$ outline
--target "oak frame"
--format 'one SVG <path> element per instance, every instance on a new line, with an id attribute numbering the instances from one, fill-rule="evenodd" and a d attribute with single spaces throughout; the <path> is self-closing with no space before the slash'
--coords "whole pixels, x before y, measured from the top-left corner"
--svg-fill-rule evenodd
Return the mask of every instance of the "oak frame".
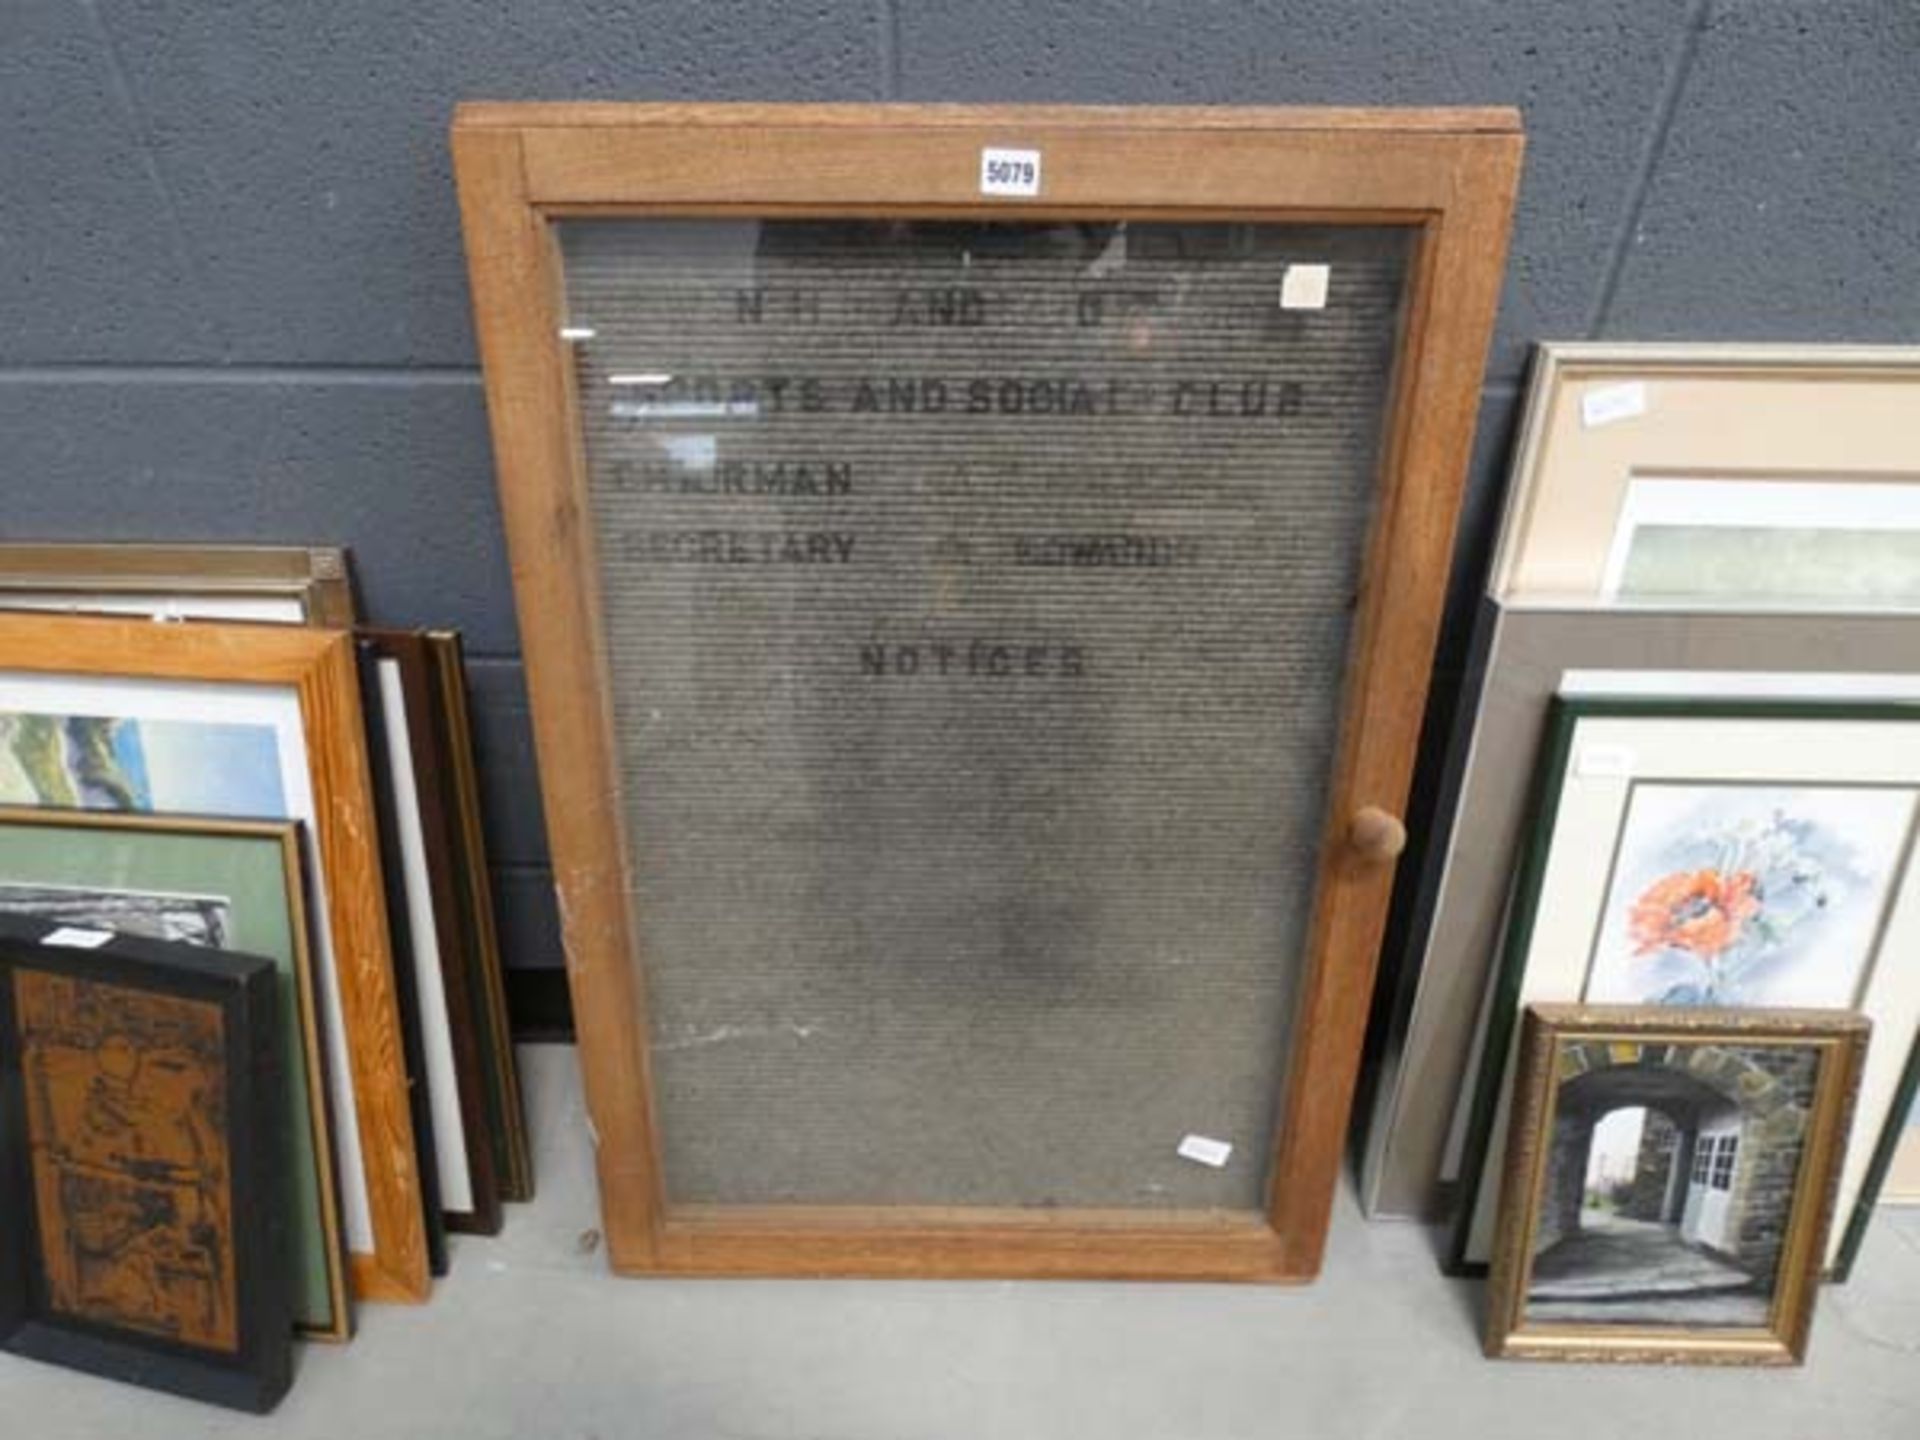
<path id="1" fill-rule="evenodd" d="M 611 1263 L 618 1271 L 723 1274 L 1030 1276 L 1306 1281 L 1319 1271 L 1398 844 L 1396 813 L 1407 793 L 1523 146 L 1515 111 L 475 103 L 458 108 L 452 143 L 503 510 L 509 543 Z M 550 220 L 581 215 L 1209 219 L 1405 225 L 1418 230 L 1374 520 L 1357 611 L 1292 1052 L 1263 1215 L 904 1208 L 668 1207 L 663 1186 L 632 921 L 591 524 L 572 378 L 561 337 L 561 273 Z M 1045 151 L 1044 193 L 1036 199 L 982 199 L 977 190 L 981 146 L 1018 143 Z"/>
<path id="2" fill-rule="evenodd" d="M 375 1242 L 374 1252 L 352 1252 L 349 1264 L 355 1292 L 361 1299 L 419 1303 L 430 1291 L 419 1175 L 415 1152 L 363 720 L 352 637 L 345 631 L 278 624 L 157 623 L 151 620 L 0 612 L 0 671 L 283 687 L 297 695 L 315 811 L 313 843 L 326 884 L 326 912 L 340 997 L 350 1032 L 352 1082 Z"/>
<path id="3" fill-rule="evenodd" d="M 1542 1004 L 1526 1008 L 1514 1122 L 1504 1161 L 1500 1220 L 1487 1292 L 1485 1351 L 1492 1358 L 1600 1362 L 1739 1365 L 1796 1365 L 1804 1362 L 1854 1100 L 1871 1028 L 1865 1018 L 1847 1012 L 1781 1009 L 1748 1011 Z M 1795 1184 L 1767 1326 L 1750 1329 L 1637 1325 L 1527 1324 L 1525 1307 L 1559 1083 L 1558 1048 L 1568 1041 L 1700 1045 L 1723 1041 L 1741 1045 L 1815 1048 L 1824 1051 Z"/>

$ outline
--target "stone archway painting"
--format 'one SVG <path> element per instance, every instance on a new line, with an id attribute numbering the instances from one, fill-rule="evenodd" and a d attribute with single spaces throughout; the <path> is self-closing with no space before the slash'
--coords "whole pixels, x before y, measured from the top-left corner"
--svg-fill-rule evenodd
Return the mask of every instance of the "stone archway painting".
<path id="1" fill-rule="evenodd" d="M 1815 1048 L 1591 1040 L 1569 1044 L 1560 1053 L 1551 1140 L 1527 1298 L 1530 1317 L 1538 1320 L 1594 1323 L 1764 1325 L 1768 1317 L 1821 1059 Z"/>

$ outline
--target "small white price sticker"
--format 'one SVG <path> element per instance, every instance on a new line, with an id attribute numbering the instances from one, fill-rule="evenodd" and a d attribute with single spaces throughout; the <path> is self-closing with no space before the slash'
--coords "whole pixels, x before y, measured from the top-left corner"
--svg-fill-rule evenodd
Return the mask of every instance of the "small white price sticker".
<path id="1" fill-rule="evenodd" d="M 1197 1134 L 1190 1133 L 1181 1140 L 1176 1150 L 1181 1157 L 1212 1168 L 1222 1168 L 1227 1164 L 1234 1146 L 1229 1142 Z"/>
<path id="2" fill-rule="evenodd" d="M 1634 752 L 1626 745 L 1594 743 L 1582 748 L 1576 764 L 1576 774 L 1582 778 L 1630 778 L 1634 771 Z"/>
<path id="3" fill-rule="evenodd" d="M 1587 428 L 1598 428 L 1642 415 L 1647 410 L 1648 400 L 1646 384 L 1636 381 L 1593 387 L 1584 392 L 1581 399 L 1583 425 Z"/>
<path id="4" fill-rule="evenodd" d="M 1279 306 L 1284 310 L 1321 310 L 1327 306 L 1330 278 L 1330 265 L 1313 263 L 1309 264 L 1288 264 L 1283 273 Z"/>
<path id="5" fill-rule="evenodd" d="M 114 938 L 113 932 L 75 927 L 60 927 L 41 938 L 42 945 L 91 950 L 103 946 Z"/>
<path id="6" fill-rule="evenodd" d="M 1040 194 L 1042 157 L 1039 150 L 999 148 L 983 148 L 981 157 L 980 190 L 983 195 L 1034 197 Z"/>

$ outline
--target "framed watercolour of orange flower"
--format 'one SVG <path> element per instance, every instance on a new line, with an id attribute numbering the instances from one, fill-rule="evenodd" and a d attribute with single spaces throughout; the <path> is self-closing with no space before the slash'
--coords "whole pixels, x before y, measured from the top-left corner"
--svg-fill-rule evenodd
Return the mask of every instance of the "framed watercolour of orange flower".
<path id="1" fill-rule="evenodd" d="M 1648 782 L 1632 787 L 1583 998 L 1598 1003 L 1852 1008 L 1914 819 L 1915 791 L 1903 786 L 1783 786 Z"/>
<path id="2" fill-rule="evenodd" d="M 1920 945 L 1920 869 L 1911 862 L 1920 824 L 1920 704 L 1617 699 L 1556 701 L 1535 774 L 1533 835 L 1516 874 L 1503 947 L 1487 1001 L 1478 1075 L 1469 1107 L 1453 1258 L 1455 1269 L 1474 1272 L 1492 1253 L 1519 1014 L 1525 1004 L 1567 1003 L 1752 1010 L 1858 1011 L 1872 1019 L 1874 1033 L 1839 1189 L 1840 1216 L 1824 1259 L 1831 1273 L 1844 1276 L 1860 1231 L 1848 1218 L 1872 1203 L 1879 1181 L 1875 1142 L 1899 1117 L 1903 1070 L 1920 1032 L 1920 967 L 1891 962 Z"/>

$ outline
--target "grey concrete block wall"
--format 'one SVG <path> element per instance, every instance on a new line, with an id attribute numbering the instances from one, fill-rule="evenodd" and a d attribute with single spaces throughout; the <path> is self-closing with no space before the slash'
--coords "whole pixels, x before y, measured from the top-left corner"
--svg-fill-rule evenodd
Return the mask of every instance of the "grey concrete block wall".
<path id="1" fill-rule="evenodd" d="M 754 0 L 552 0 L 536 7 L 503 0 L 358 0 L 316 8 L 261 0 L 4 0 L 0 17 L 0 463 L 10 538 L 202 538 L 350 544 L 373 620 L 458 625 L 469 634 L 504 933 L 517 966 L 559 964 L 516 638 L 475 363 L 445 131 L 458 98 L 1062 101 L 1122 103 L 1516 103 L 1526 111 L 1530 153 L 1436 688 L 1435 714 L 1450 701 L 1477 569 L 1483 563 L 1528 344 L 1579 336 L 1920 340 L 1920 12 L 1907 0 L 1416 0 L 1391 6 L 1334 6 L 1302 0 L 1085 0 L 817 0 L 801 6 Z"/>

